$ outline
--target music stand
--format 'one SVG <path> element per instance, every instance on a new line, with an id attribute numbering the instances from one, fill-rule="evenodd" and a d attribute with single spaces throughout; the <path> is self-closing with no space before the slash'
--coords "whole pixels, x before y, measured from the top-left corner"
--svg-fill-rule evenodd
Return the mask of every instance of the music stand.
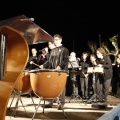
<path id="1" fill-rule="evenodd" d="M 71 74 L 73 78 L 72 83 L 73 81 L 72 85 L 73 89 L 72 94 L 69 100 L 69 104 L 71 100 L 75 101 L 77 98 L 81 98 L 80 99 L 82 98 L 78 95 L 80 94 L 75 95 L 76 88 L 76 84 L 77 80 L 76 81 L 76 76 L 80 74 L 80 71 L 77 71 L 74 70 L 70 71 L 70 73 Z"/>
<path id="2" fill-rule="evenodd" d="M 91 96 L 91 98 L 87 101 L 87 103 L 91 103 L 94 100 L 94 102 L 97 102 L 97 97 L 98 95 L 97 95 L 97 82 L 95 78 L 95 75 L 97 73 L 97 74 L 100 73 L 98 72 L 98 69 L 96 69 L 96 67 L 88 67 L 87 72 L 88 74 L 92 74 L 93 75 L 93 78 L 92 79 L 93 79 L 93 83 L 94 83 L 94 94 Z M 97 70 L 97 71 L 96 70 Z"/>
<path id="3" fill-rule="evenodd" d="M 71 69 L 70 71 L 69 69 L 70 76 L 71 74 L 70 79 L 72 76 L 72 87 L 73 89 L 72 94 L 69 100 L 68 101 L 69 103 L 72 99 L 74 102 L 77 98 L 81 98 L 77 92 L 77 95 L 75 95 L 76 87 L 76 82 L 77 82 L 76 78 L 78 74 L 79 76 L 81 71 L 78 69 L 81 67 L 76 64 L 77 61 L 73 61 L 72 63 L 71 61 L 69 62 L 71 66 L 70 70 Z"/>

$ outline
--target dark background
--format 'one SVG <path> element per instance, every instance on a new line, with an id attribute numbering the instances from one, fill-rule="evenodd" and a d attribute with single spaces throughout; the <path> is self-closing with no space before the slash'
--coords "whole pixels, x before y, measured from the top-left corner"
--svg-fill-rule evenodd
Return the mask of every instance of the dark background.
<path id="1" fill-rule="evenodd" d="M 75 51 L 76 52 L 78 57 L 80 57 L 82 52 L 86 51 L 90 51 L 89 47 L 88 46 L 88 41 L 96 41 L 99 48 L 100 40 L 98 39 L 101 39 L 101 43 L 103 41 L 109 41 L 109 38 L 117 34 L 119 35 L 120 31 L 120 10 L 119 3 L 115 1 L 114 2 L 88 1 L 66 1 L 63 2 L 59 1 L 54 1 L 24 0 L 19 0 L 11 1 L 13 0 L 9 1 L 2 1 L 0 9 L 0 21 L 20 15 L 24 15 L 29 18 L 33 17 L 35 19 L 34 23 L 35 23 L 46 31 L 52 36 L 57 33 L 62 35 L 63 39 L 63 44 L 68 48 L 70 52 Z M 41 48 L 37 44 L 38 49 L 42 49 Z M 100 35 L 101 37 L 98 36 Z"/>

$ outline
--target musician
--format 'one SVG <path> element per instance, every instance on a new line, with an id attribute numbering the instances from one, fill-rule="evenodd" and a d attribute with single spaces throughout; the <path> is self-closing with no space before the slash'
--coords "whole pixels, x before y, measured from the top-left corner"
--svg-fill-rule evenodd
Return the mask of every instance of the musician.
<path id="1" fill-rule="evenodd" d="M 93 71 L 90 75 L 89 73 L 89 80 L 91 80 L 91 83 L 93 90 L 94 95 L 96 93 L 95 89 L 96 91 L 95 84 L 95 73 Z M 90 67 L 93 67 L 93 70 L 97 65 L 96 61 L 97 57 L 95 54 L 91 54 L 90 57 Z"/>
<path id="2" fill-rule="evenodd" d="M 97 94 L 99 98 L 100 101 L 105 102 L 107 101 L 107 97 L 109 92 L 109 88 L 111 84 L 111 80 L 113 75 L 112 70 L 112 63 L 110 57 L 108 56 L 103 48 L 98 48 L 96 51 L 97 57 L 98 59 L 96 61 L 98 67 L 103 67 L 104 69 L 104 70 L 103 74 L 96 74 L 97 89 Z"/>
<path id="3" fill-rule="evenodd" d="M 78 96 L 78 90 L 77 79 L 77 75 L 76 75 L 73 73 L 71 72 L 74 71 L 72 72 L 76 71 L 77 72 L 79 68 L 79 59 L 76 58 L 76 53 L 75 52 L 71 52 L 69 57 L 69 61 L 68 66 L 70 78 L 72 82 L 73 90 L 72 96 L 75 96 L 73 97 Z"/>
<path id="4" fill-rule="evenodd" d="M 88 76 L 89 74 L 87 72 L 87 68 L 88 68 L 90 63 L 89 62 L 89 56 L 87 52 L 83 52 L 82 55 L 80 63 L 79 63 L 82 69 L 81 70 L 80 78 L 80 82 L 82 94 L 82 99 L 89 99 L 89 94 L 88 91 L 89 93 L 88 88 L 89 88 L 88 83 L 89 77 Z"/>
<path id="5" fill-rule="evenodd" d="M 78 68 L 79 66 L 79 64 L 80 58 L 76 58 L 76 53 L 75 52 L 71 52 L 69 57 L 69 61 L 68 68 L 72 68 L 70 69 L 74 68 Z"/>
<path id="6" fill-rule="evenodd" d="M 31 50 L 31 54 L 33 54 L 29 56 L 29 59 L 25 68 L 25 70 L 32 70 L 39 69 L 39 65 L 38 64 L 39 62 L 37 53 L 37 49 L 36 48 L 32 48 Z M 31 91 L 31 95 L 37 97 L 34 93 L 35 92 Z M 28 93 L 27 97 L 31 97 Z"/>
<path id="7" fill-rule="evenodd" d="M 93 71 L 89 71 L 89 83 L 91 88 L 92 86 L 92 91 L 93 93 L 89 100 L 87 102 L 88 104 L 92 102 L 92 100 L 98 99 L 97 98 L 97 94 L 96 96 L 97 91 L 96 80 L 96 72 L 95 74 L 94 70 L 97 65 L 96 61 L 97 57 L 96 54 L 91 54 L 90 57 L 90 67 L 94 68 L 90 70 L 92 70 Z"/>
<path id="8" fill-rule="evenodd" d="M 50 56 L 50 52 L 51 50 L 55 48 L 56 47 L 54 43 L 55 42 L 48 42 L 48 47 L 46 47 L 41 50 L 42 54 L 41 54 L 38 56 L 39 64 L 40 65 L 42 66 L 44 63 L 48 61 Z M 47 70 L 47 65 L 46 68 Z M 49 52 L 49 48 L 50 50 Z"/>
<path id="9" fill-rule="evenodd" d="M 69 53 L 68 49 L 64 46 L 63 47 L 62 40 L 62 36 L 58 34 L 55 34 L 54 37 L 54 43 L 56 47 L 55 48 L 51 50 L 50 55 L 48 62 L 47 62 L 39 67 L 42 69 L 46 68 L 60 70 L 64 70 L 68 71 L 69 54 Z M 60 106 L 58 103 L 58 110 L 61 110 L 65 103 L 65 89 L 64 89 L 60 96 L 59 96 L 61 104 Z M 61 106 L 62 104 L 62 108 Z"/>
<path id="10" fill-rule="evenodd" d="M 38 65 L 37 67 L 39 60 L 38 62 L 37 49 L 36 48 L 32 48 L 31 51 L 32 55 L 29 56 L 29 59 L 25 68 L 26 69 L 31 70 L 40 68 L 39 67 Z M 35 66 L 35 64 L 36 64 L 36 65 Z"/>
<path id="11" fill-rule="evenodd" d="M 41 52 L 43 52 L 39 55 L 38 56 L 38 60 L 39 60 L 38 64 L 41 65 L 45 63 L 49 58 L 49 54 L 48 47 L 46 47 L 42 49 Z"/>
<path id="12" fill-rule="evenodd" d="M 113 95 L 118 97 L 120 96 L 116 96 L 118 95 L 116 94 L 120 92 L 118 88 L 120 88 L 120 52 L 117 56 L 117 58 L 115 64 L 113 66 L 113 72 L 112 85 L 112 91 L 111 95 Z"/>
<path id="13" fill-rule="evenodd" d="M 56 47 L 54 43 L 55 42 L 48 42 L 48 46 L 50 50 L 54 49 Z"/>

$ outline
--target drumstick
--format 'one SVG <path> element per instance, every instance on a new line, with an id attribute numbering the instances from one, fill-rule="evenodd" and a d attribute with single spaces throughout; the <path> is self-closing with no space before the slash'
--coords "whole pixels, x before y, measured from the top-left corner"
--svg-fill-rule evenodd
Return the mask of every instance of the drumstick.
<path id="1" fill-rule="evenodd" d="M 33 62 L 31 63 L 39 67 L 39 65 Z"/>

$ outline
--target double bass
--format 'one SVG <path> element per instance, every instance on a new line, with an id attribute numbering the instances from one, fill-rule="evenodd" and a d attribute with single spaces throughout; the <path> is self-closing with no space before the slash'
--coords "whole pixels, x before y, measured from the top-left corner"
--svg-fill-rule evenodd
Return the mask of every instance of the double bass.
<path id="1" fill-rule="evenodd" d="M 29 56 L 29 45 L 33 44 L 37 44 L 47 42 L 53 41 L 53 37 L 44 30 L 29 19 L 24 15 L 19 15 L 21 16 L 14 17 L 6 20 L 0 21 L 0 34 L 1 38 L 0 47 L 0 66 L 1 64 L 0 71 L 0 113 L 0 120 L 5 120 L 6 113 L 7 109 L 8 102 L 13 90 L 16 83 L 20 78 L 20 77 L 22 74 L 27 63 Z"/>

